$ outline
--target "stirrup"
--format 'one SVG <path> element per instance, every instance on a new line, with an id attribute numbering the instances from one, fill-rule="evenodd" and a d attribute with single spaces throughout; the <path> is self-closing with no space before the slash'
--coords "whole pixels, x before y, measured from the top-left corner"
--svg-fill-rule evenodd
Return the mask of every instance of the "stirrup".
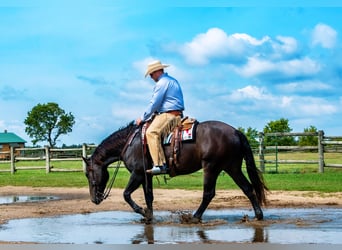
<path id="1" fill-rule="evenodd" d="M 146 170 L 146 173 L 149 173 L 153 175 L 166 174 L 168 173 L 168 168 L 165 166 L 153 166 L 153 168 L 151 169 Z"/>

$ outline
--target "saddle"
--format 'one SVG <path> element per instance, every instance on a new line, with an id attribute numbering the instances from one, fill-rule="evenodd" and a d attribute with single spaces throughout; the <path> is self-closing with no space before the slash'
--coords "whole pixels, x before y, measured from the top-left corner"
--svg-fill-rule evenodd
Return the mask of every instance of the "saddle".
<path id="1" fill-rule="evenodd" d="M 174 128 L 169 134 L 162 139 L 163 145 L 171 146 L 169 148 L 170 152 L 170 156 L 168 160 L 168 165 L 170 169 L 170 175 L 171 177 L 176 175 L 175 171 L 175 167 L 177 167 L 178 163 L 178 157 L 180 153 L 181 149 L 181 144 L 184 142 L 190 142 L 195 141 L 196 133 L 196 127 L 198 122 L 195 118 L 184 117 L 179 125 Z M 146 137 L 146 131 L 149 126 L 151 122 L 146 122 L 142 128 L 142 139 L 145 149 L 147 144 Z"/>

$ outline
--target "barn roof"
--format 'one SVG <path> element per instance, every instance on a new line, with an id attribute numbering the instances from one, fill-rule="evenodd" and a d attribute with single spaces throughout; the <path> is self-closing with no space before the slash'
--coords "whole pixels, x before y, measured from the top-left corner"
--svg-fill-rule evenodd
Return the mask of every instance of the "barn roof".
<path id="1" fill-rule="evenodd" d="M 26 141 L 20 137 L 13 133 L 5 131 L 6 132 L 0 133 L 0 144 L 11 143 L 26 143 Z"/>

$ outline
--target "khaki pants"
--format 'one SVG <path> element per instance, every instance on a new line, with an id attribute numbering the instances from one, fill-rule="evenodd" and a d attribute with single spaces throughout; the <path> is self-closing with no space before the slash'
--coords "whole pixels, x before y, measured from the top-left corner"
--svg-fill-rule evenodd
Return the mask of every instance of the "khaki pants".
<path id="1" fill-rule="evenodd" d="M 177 126 L 181 121 L 181 117 L 168 113 L 163 113 L 156 116 L 148 128 L 146 132 L 146 136 L 148 145 L 152 160 L 154 165 L 160 166 L 166 163 L 165 157 L 162 145 L 161 139 L 165 136 Z"/>

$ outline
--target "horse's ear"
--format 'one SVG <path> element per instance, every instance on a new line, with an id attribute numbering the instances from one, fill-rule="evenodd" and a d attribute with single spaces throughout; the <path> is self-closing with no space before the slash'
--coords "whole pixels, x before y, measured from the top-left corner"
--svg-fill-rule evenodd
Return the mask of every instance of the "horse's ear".
<path id="1" fill-rule="evenodd" d="M 88 164 L 88 159 L 82 156 L 83 161 L 87 164 Z"/>

